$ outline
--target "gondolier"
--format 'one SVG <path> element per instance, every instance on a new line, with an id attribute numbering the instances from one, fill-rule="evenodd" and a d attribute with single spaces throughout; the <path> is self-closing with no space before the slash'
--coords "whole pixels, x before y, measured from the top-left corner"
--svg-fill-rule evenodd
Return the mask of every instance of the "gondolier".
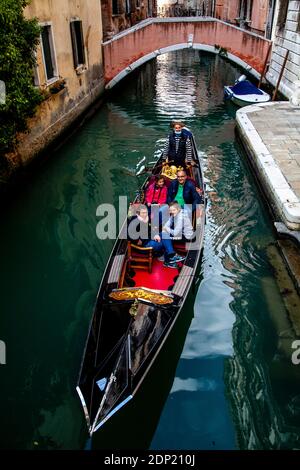
<path id="1" fill-rule="evenodd" d="M 175 121 L 173 124 L 173 130 L 169 135 L 166 141 L 163 153 L 163 160 L 173 163 L 177 167 L 181 166 L 183 168 L 193 163 L 192 154 L 191 142 L 190 137 L 190 132 L 184 129 L 183 123 L 179 121 Z"/>

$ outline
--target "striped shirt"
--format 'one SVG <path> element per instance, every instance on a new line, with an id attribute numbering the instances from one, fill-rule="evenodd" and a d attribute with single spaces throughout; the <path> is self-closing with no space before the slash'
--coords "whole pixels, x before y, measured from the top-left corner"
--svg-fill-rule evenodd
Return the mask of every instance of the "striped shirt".
<path id="1" fill-rule="evenodd" d="M 192 151 L 191 142 L 189 137 L 187 137 L 186 140 L 186 159 L 187 163 L 191 163 L 192 159 Z M 168 158 L 169 146 L 169 136 L 166 140 L 163 152 L 163 160 L 165 160 Z M 175 134 L 175 140 L 176 150 L 176 154 L 178 151 L 179 143 L 181 136 L 176 136 Z"/>

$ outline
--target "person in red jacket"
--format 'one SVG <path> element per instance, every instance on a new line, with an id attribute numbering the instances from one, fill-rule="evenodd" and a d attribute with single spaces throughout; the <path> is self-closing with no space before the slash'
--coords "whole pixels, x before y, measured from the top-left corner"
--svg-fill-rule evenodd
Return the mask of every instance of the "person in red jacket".
<path id="1" fill-rule="evenodd" d="M 161 175 L 156 175 L 155 178 L 155 182 L 151 184 L 148 188 L 146 192 L 145 199 L 145 204 L 149 207 L 153 204 L 157 204 L 162 205 L 166 204 L 168 190 L 163 176 Z"/>

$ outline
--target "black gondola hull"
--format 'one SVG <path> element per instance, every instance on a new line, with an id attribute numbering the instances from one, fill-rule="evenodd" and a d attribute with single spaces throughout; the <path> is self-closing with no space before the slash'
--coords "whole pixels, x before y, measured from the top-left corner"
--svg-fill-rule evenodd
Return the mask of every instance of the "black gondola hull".
<path id="1" fill-rule="evenodd" d="M 132 315 L 133 301 L 118 301 L 110 299 L 110 294 L 114 289 L 118 289 L 122 270 L 126 266 L 127 246 L 127 240 L 117 239 L 109 260 L 99 289 L 93 316 L 90 326 L 82 362 L 77 389 L 84 411 L 89 431 L 91 435 L 122 407 L 132 399 L 142 383 L 176 323 L 189 291 L 194 281 L 202 249 L 203 243 L 205 216 L 205 204 L 196 223 L 196 243 L 188 243 L 186 258 L 182 267 L 172 284 L 169 295 L 172 299 L 172 303 L 164 305 L 159 305 L 141 298 L 135 301 L 135 311 Z M 192 138 L 192 146 L 196 165 L 191 170 L 196 186 L 202 189 L 204 202 L 205 197 L 202 173 L 194 141 Z M 157 173 L 161 164 L 159 160 L 153 169 L 153 174 Z M 143 190 L 148 184 L 146 180 Z"/>

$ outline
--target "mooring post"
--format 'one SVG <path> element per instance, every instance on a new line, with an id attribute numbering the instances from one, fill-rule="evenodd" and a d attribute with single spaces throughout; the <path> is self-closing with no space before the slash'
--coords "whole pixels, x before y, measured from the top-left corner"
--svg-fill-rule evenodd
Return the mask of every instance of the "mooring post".
<path id="1" fill-rule="evenodd" d="M 276 87 L 273 94 L 272 101 L 274 101 L 276 97 L 283 73 L 288 57 L 289 53 L 289 49 L 288 51 L 287 49 L 284 61 L 282 65 L 282 66 L 278 79 L 276 86 Z"/>
<path id="2" fill-rule="evenodd" d="M 266 72 L 268 61 L 269 56 L 272 46 L 272 41 L 269 45 L 267 53 L 265 59 L 263 67 L 263 71 L 262 71 L 258 86 L 259 89 L 261 85 Z"/>

